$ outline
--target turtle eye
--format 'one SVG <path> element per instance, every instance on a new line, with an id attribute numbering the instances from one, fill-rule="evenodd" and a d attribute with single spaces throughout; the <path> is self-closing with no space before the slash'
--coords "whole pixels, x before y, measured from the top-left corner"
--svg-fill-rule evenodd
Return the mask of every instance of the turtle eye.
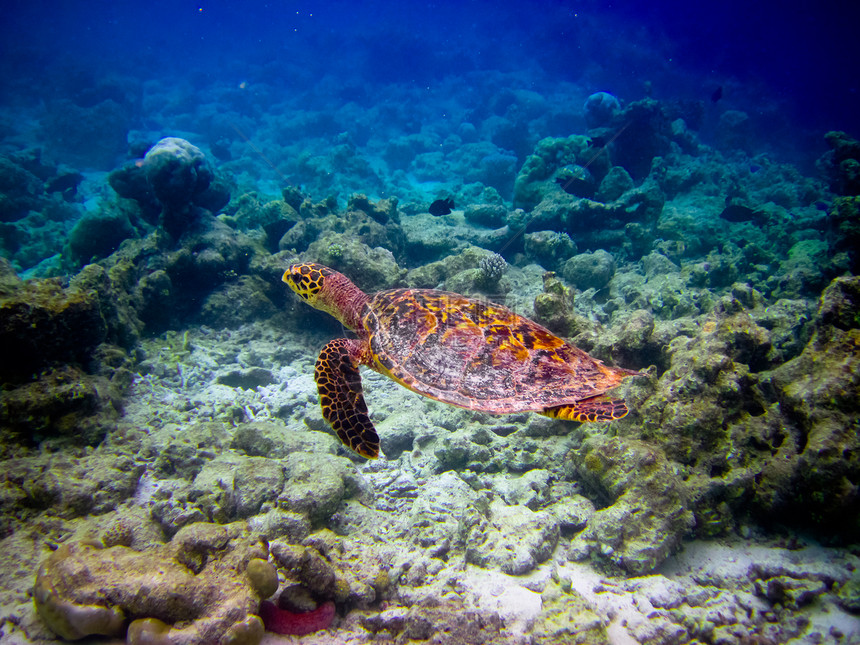
<path id="1" fill-rule="evenodd" d="M 302 298 L 311 303 L 322 288 L 322 273 L 307 265 L 293 265 L 286 270 L 282 278 L 285 283 Z"/>

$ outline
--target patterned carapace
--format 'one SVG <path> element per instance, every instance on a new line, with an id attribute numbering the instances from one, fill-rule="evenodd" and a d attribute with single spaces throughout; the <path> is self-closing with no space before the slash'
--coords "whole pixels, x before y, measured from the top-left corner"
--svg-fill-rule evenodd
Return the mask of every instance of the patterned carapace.
<path id="1" fill-rule="evenodd" d="M 618 419 L 628 413 L 624 401 L 605 394 L 635 372 L 606 365 L 558 337 L 540 325 L 499 305 L 443 291 L 423 289 L 392 289 L 368 296 L 341 274 L 321 265 L 303 264 L 290 266 L 282 279 L 313 306 L 331 313 L 359 334 L 357 339 L 335 339 L 323 349 L 315 368 L 323 413 L 344 443 L 363 456 L 376 457 L 379 443 L 362 396 L 358 365 L 366 365 L 418 393 L 456 406 L 498 414 L 528 411 L 568 420 L 591 421 Z"/>

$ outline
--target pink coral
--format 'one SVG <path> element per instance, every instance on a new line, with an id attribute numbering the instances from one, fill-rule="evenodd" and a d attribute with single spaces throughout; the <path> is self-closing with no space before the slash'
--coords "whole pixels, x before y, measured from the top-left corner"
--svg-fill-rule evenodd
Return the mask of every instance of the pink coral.
<path id="1" fill-rule="evenodd" d="M 287 635 L 303 635 L 327 628 L 331 625 L 335 615 L 335 604 L 330 601 L 323 603 L 316 609 L 308 612 L 298 613 L 279 608 L 270 601 L 262 601 L 260 609 L 260 615 L 267 631 Z"/>

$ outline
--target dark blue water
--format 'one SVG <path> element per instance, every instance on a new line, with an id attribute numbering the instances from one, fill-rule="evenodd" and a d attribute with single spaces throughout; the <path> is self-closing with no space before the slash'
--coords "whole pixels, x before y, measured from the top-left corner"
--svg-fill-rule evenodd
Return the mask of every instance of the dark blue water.
<path id="1" fill-rule="evenodd" d="M 719 85 L 725 88 L 719 108 L 753 110 L 775 104 L 790 123 L 802 128 L 857 130 L 860 111 L 860 59 L 853 44 L 859 8 L 850 2 L 750 3 L 739 0 L 720 2 L 426 2 L 106 2 L 29 2 L 14 0 L 5 3 L 1 47 L 4 72 L 4 102 L 56 99 L 117 72 L 131 81 L 192 82 L 202 102 L 217 84 L 256 78 L 286 91 L 308 89 L 325 76 L 340 80 L 345 87 L 361 87 L 383 101 L 385 83 L 429 83 L 475 71 L 520 71 L 539 93 L 555 83 L 574 83 L 587 91 L 605 88 L 627 101 L 641 97 L 644 83 L 650 83 L 654 97 L 707 100 Z M 460 95 L 444 97 L 469 107 L 476 97 Z M 499 89 L 490 85 L 479 88 L 487 94 Z"/>
<path id="2" fill-rule="evenodd" d="M 59 172 L 108 172 L 138 157 L 163 136 L 179 136 L 199 147 L 237 184 L 233 197 L 252 190 L 276 197 L 284 185 L 295 185 L 318 200 L 334 194 L 342 205 L 351 192 L 422 202 L 456 193 L 460 205 L 479 200 L 480 185 L 491 188 L 512 205 L 514 179 L 540 139 L 589 133 L 583 107 L 586 97 L 601 90 L 613 94 L 622 106 L 653 97 L 670 114 L 664 125 L 680 116 L 699 141 L 731 156 L 737 152 L 792 163 L 808 176 L 817 175 L 816 160 L 829 150 L 822 135 L 831 129 L 860 134 L 860 58 L 851 46 L 857 9 L 847 3 L 807 3 L 790 7 L 780 3 L 708 2 L 703 3 L 573 2 L 242 2 L 59 2 L 11 0 L 5 4 L 0 35 L 0 154 L 38 154 L 45 167 L 34 172 L 43 183 Z M 71 225 L 110 191 L 103 176 L 66 193 L 66 211 L 48 216 L 57 226 L 34 237 L 24 214 L 46 210 L 27 193 L 0 220 L 16 224 L 2 230 L 3 253 L 21 271 L 58 252 Z M 641 169 L 626 164 L 637 182 L 647 174 L 650 154 Z M 624 134 L 634 147 L 639 134 L 631 129 Z"/>

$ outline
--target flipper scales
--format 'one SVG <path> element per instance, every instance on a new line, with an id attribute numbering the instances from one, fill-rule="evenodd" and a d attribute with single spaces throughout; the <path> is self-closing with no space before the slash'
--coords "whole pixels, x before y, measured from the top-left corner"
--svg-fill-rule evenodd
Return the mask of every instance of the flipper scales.
<path id="1" fill-rule="evenodd" d="M 315 364 L 315 378 L 318 389 L 323 417 L 330 423 L 340 440 L 348 447 L 360 455 L 374 460 L 379 454 L 379 438 L 369 417 L 367 406 L 364 399 L 359 369 L 361 349 L 355 341 L 343 337 L 331 341 L 323 348 Z"/>
<path id="2" fill-rule="evenodd" d="M 613 398 L 605 394 L 577 401 L 573 403 L 546 409 L 541 413 L 548 417 L 581 422 L 610 421 L 624 417 L 629 411 L 623 399 Z"/>

